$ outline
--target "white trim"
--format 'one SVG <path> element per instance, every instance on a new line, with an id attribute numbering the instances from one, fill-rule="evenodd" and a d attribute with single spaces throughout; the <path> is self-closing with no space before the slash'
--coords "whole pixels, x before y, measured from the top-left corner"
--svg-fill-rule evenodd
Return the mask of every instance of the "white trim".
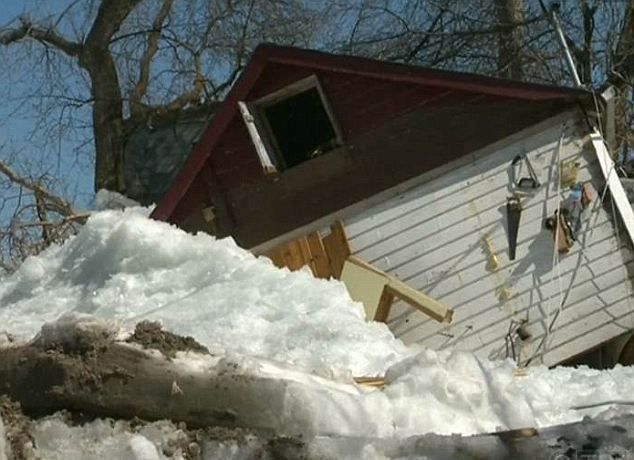
<path id="1" fill-rule="evenodd" d="M 616 92 L 614 86 L 609 86 L 601 95 L 602 98 L 605 104 L 604 114 L 605 118 L 603 121 L 604 125 L 604 136 L 610 149 L 613 150 L 617 147 L 616 138 L 615 113 L 615 103 Z"/>
<path id="2" fill-rule="evenodd" d="M 245 102 L 239 101 L 238 106 L 248 130 L 249 134 L 251 138 L 265 173 L 269 174 L 273 174 L 277 173 L 277 169 L 273 162 L 269 153 L 259 133 L 255 124 L 255 120 L 249 109 L 248 105 Z"/>
<path id="3" fill-rule="evenodd" d="M 252 102 L 253 105 L 262 106 L 266 106 L 271 105 L 308 90 L 319 86 L 319 81 L 315 75 L 311 75 L 309 76 L 294 82 L 280 89 L 266 95 Z"/>
<path id="4" fill-rule="evenodd" d="M 615 165 L 607 149 L 605 141 L 596 128 L 590 134 L 590 138 L 592 143 L 607 186 L 609 188 L 611 196 L 625 226 L 630 242 L 634 244 L 634 212 L 625 192 L 624 188 L 615 171 Z"/>

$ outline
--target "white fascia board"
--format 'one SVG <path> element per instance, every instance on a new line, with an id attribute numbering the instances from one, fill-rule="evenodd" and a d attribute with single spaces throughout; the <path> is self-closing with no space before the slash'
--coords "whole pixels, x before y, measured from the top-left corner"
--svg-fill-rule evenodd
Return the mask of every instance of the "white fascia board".
<path id="1" fill-rule="evenodd" d="M 615 169 L 615 165 L 610 155 L 603 138 L 596 128 L 590 134 L 590 138 L 594 149 L 603 175 L 612 198 L 627 232 L 630 242 L 634 245 L 634 212 L 628 199 L 624 188 L 619 178 Z"/>

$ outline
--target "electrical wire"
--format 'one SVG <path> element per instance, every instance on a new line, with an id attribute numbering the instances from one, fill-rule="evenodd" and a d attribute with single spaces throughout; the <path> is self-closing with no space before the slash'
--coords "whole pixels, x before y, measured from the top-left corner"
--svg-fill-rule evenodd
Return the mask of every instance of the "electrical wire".
<path id="1" fill-rule="evenodd" d="M 566 126 L 564 123 L 560 136 L 556 156 L 557 177 L 556 180 L 556 192 L 555 196 L 557 201 L 556 219 L 552 260 L 551 267 L 551 285 L 555 285 L 555 272 L 557 277 L 559 292 L 557 312 L 555 314 L 555 318 L 558 317 L 562 309 L 563 287 L 561 277 L 561 270 L 559 262 L 559 257 L 558 244 L 561 231 L 560 229 L 561 215 L 561 154 L 563 147 L 563 142 L 566 130 Z M 545 339 L 547 345 L 550 341 L 552 332 L 552 323 L 545 331 Z M 552 293 L 547 302 L 548 316 L 550 319 L 552 312 Z"/>
<path id="2" fill-rule="evenodd" d="M 562 309 L 563 289 L 561 278 L 561 273 L 559 264 L 558 247 L 559 230 L 560 226 L 559 222 L 561 209 L 561 189 L 561 153 L 566 130 L 566 123 L 562 127 L 557 146 L 555 163 L 557 168 L 556 189 L 555 199 L 557 200 L 557 207 L 554 240 L 552 261 L 551 270 L 551 286 L 555 286 L 555 273 L 557 273 L 559 290 L 559 305 L 553 319 L 550 324 L 545 330 L 544 336 L 533 352 L 529 359 L 525 362 L 525 366 L 531 363 L 545 344 L 550 341 L 553 323 L 559 315 Z M 555 294 L 551 294 L 546 301 L 547 314 L 547 318 L 550 318 L 552 314 L 552 299 Z"/>

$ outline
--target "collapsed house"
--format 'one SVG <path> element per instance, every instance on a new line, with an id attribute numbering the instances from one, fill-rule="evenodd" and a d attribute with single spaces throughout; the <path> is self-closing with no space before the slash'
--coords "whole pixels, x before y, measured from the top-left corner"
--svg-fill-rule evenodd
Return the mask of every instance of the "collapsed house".
<path id="1" fill-rule="evenodd" d="M 599 131 L 605 130 L 608 141 L 611 128 L 610 104 L 589 91 L 509 81 L 285 47 L 261 45 L 208 125 L 197 120 L 192 128 L 154 128 L 148 137 L 163 151 L 161 197 L 145 193 L 156 189 L 145 171 L 139 197 L 159 202 L 152 216 L 186 229 L 233 237 L 241 246 L 270 257 L 276 265 L 296 269 L 307 265 L 317 277 L 342 279 L 353 297 L 364 304 L 368 318 L 386 322 L 398 338 L 434 349 L 458 348 L 489 358 L 512 358 L 520 364 L 572 362 L 583 354 L 597 349 L 603 366 L 630 359 L 634 348 L 630 339 L 634 324 L 631 271 L 634 218 Z M 128 178 L 141 177 L 132 170 Z"/>

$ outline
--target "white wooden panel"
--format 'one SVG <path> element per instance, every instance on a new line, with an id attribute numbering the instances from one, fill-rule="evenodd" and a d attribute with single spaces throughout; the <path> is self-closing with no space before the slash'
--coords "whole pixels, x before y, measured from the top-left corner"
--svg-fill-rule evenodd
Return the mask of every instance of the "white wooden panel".
<path id="1" fill-rule="evenodd" d="M 367 269 L 349 261 L 345 261 L 343 267 L 340 279 L 343 281 L 352 299 L 363 304 L 365 312 L 365 317 L 370 320 L 375 317 L 383 291 L 387 282 L 385 275 Z"/>
<path id="2" fill-rule="evenodd" d="M 428 182 L 408 188 L 396 195 L 345 219 L 346 230 L 354 254 L 454 308 L 454 321 L 450 326 L 440 325 L 401 303 L 394 304 L 388 323 L 397 336 L 409 343 L 417 343 L 436 349 L 453 347 L 475 351 L 482 356 L 499 357 L 504 353 L 505 337 L 512 319 L 526 319 L 532 338 L 524 344 L 523 356 L 533 354 L 557 312 L 560 297 L 566 300 L 547 342 L 549 348 L 538 350 L 538 356 L 549 364 L 578 354 L 587 334 L 587 349 L 620 334 L 624 318 L 634 324 L 634 316 L 627 310 L 632 291 L 631 283 L 632 271 L 625 265 L 634 259 L 626 245 L 627 233 L 617 238 L 612 218 L 600 203 L 595 202 L 583 215 L 581 232 L 570 253 L 560 256 L 557 269 L 553 269 L 553 235 L 543 228 L 543 222 L 570 193 L 558 186 L 559 160 L 579 162 L 578 181 L 592 183 L 598 195 L 602 193 L 604 182 L 596 155 L 582 127 L 555 123 L 540 131 L 519 139 L 514 143 L 447 172 Z M 533 193 L 522 198 L 522 213 L 515 261 L 509 261 L 506 228 L 506 199 L 513 192 L 510 183 L 510 162 L 519 153 L 526 153 L 543 185 Z M 487 271 L 489 257 L 485 237 L 501 265 L 496 272 Z M 618 318 L 610 320 L 610 308 L 616 309 Z M 561 152 L 558 147 L 562 131 L 564 135 Z M 587 318 L 601 319 L 601 323 L 595 323 Z"/>

